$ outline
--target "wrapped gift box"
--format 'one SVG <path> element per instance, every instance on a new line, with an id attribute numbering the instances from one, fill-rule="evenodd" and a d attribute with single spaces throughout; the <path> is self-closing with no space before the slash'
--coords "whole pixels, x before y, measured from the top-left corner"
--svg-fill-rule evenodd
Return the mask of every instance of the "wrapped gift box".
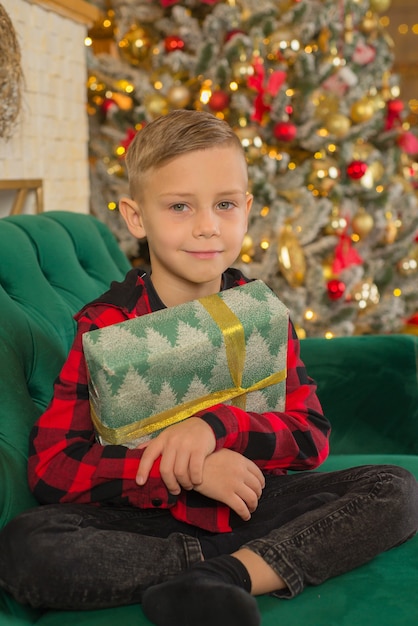
<path id="1" fill-rule="evenodd" d="M 213 295 L 83 334 L 83 346 L 88 369 L 91 413 L 99 441 L 103 444 L 122 444 L 133 447 L 157 434 L 164 428 L 219 403 L 233 404 L 249 411 L 261 412 L 284 410 L 288 327 L 288 309 L 262 281 L 257 280 Z"/>

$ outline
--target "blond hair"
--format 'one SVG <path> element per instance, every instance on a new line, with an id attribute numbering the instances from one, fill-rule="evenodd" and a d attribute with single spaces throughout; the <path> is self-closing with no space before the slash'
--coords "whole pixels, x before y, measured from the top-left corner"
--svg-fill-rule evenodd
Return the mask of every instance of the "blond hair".
<path id="1" fill-rule="evenodd" d="M 126 155 L 126 164 L 128 172 L 130 191 L 133 198 L 140 192 L 141 180 L 144 173 L 153 168 L 157 168 L 175 157 L 192 151 L 203 150 L 217 146 L 236 146 L 245 160 L 245 153 L 238 137 L 227 123 L 206 112 L 180 109 L 154 120 L 137 133 L 130 145 Z"/>

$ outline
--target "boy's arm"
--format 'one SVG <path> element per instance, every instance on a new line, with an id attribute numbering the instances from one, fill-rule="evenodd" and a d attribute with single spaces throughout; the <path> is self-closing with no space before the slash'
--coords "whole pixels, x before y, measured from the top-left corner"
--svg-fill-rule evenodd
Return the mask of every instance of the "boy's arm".
<path id="1" fill-rule="evenodd" d="M 31 433 L 28 473 L 29 483 L 34 494 L 41 503 L 66 502 L 92 503 L 109 501 L 128 504 L 142 508 L 158 507 L 163 508 L 172 506 L 177 498 L 169 493 L 160 476 L 158 459 L 152 466 L 149 479 L 145 485 L 140 487 L 134 482 L 143 451 L 116 445 L 102 446 L 96 442 L 90 414 L 86 367 L 82 347 L 82 333 L 123 320 L 123 314 L 116 308 L 96 307 L 89 316 L 86 312 L 79 321 L 78 331 L 70 352 L 54 388 L 54 396 L 48 408 L 38 420 Z"/>
<path id="2" fill-rule="evenodd" d="M 261 414 L 246 412 L 238 408 L 221 404 L 196 414 L 211 426 L 217 440 L 216 449 L 227 448 L 239 452 L 257 463 L 264 471 L 279 470 L 301 470 L 312 469 L 320 465 L 327 457 L 329 450 L 329 442 L 330 424 L 323 414 L 322 409 L 316 394 L 316 385 L 308 376 L 300 357 L 300 345 L 294 328 L 290 321 L 287 362 L 286 403 L 284 412 L 269 412 Z"/>

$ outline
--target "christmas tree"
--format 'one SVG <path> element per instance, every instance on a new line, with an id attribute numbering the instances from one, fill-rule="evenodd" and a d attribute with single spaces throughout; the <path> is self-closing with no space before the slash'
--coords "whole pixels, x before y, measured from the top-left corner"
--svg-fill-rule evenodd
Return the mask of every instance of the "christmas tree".
<path id="1" fill-rule="evenodd" d="M 246 275 L 263 279 L 287 305 L 301 337 L 398 332 L 408 318 L 418 310 L 418 212 L 415 188 L 418 182 L 418 142 L 400 94 L 397 77 L 393 73 L 393 42 L 381 25 L 380 16 L 389 6 L 390 0 L 142 0 L 95 0 L 105 18 L 90 30 L 88 95 L 93 213 L 108 223 L 133 261 L 147 252 L 129 237 L 116 210 L 118 198 L 128 192 L 123 156 L 133 136 L 153 119 L 176 108 L 208 110 L 231 124 L 246 150 L 254 203 L 249 231 L 236 264 Z"/>

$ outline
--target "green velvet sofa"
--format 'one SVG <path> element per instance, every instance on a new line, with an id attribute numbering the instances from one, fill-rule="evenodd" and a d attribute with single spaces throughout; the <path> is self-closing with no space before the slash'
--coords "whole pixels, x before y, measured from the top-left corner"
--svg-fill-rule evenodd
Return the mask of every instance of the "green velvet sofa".
<path id="1" fill-rule="evenodd" d="M 0 527 L 19 512 L 37 504 L 29 491 L 26 480 L 27 445 L 29 430 L 50 399 L 53 382 L 69 349 L 75 328 L 72 316 L 86 302 L 97 296 L 107 288 L 111 280 L 120 280 L 129 268 L 129 264 L 107 227 L 91 216 L 61 212 L 52 212 L 35 216 L 24 215 L 5 217 L 0 222 Z M 418 476 L 418 391 L 417 368 L 418 337 L 404 335 L 337 338 L 333 340 L 307 339 L 301 342 L 302 355 L 311 376 L 317 380 L 319 397 L 333 425 L 331 445 L 332 454 L 320 471 L 363 464 L 387 462 L 402 465 Z M 412 626 L 418 624 L 418 536 L 410 542 L 377 558 L 371 563 L 317 587 L 308 588 L 302 595 L 289 602 L 268 596 L 259 598 L 263 626 L 303 626 Z M 125 626 L 149 624 L 138 605 L 88 612 L 40 611 L 16 604 L 5 592 L 0 593 L 0 625 L 36 624 L 40 626 Z"/>

